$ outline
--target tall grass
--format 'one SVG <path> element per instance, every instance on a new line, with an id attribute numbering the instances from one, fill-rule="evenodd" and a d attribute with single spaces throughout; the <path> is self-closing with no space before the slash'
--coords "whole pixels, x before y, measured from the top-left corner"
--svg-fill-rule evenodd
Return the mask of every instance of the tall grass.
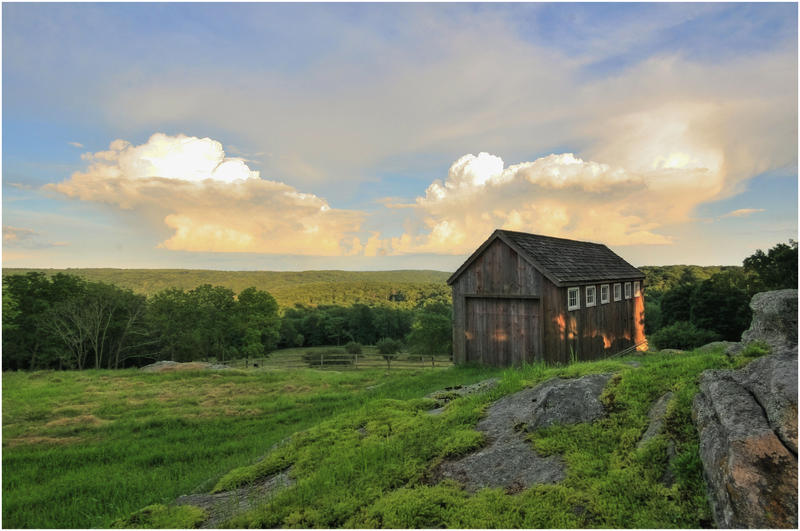
<path id="1" fill-rule="evenodd" d="M 107 527 L 116 519 L 150 504 L 171 502 L 178 495 L 209 490 L 226 471 L 250 463 L 286 436 L 335 416 L 358 410 L 379 399 L 409 400 L 443 387 L 474 382 L 499 371 L 471 368 L 425 369 L 401 371 L 365 370 L 347 372 L 303 370 L 208 371 L 149 374 L 135 370 L 107 371 L 7 373 L 3 376 L 3 522 L 5 527 L 51 528 L 56 527 Z"/>

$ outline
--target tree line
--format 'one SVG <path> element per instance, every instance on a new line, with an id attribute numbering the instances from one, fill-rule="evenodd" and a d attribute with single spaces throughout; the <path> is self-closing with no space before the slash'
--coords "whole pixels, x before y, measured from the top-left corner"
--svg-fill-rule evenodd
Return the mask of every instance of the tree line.
<path id="1" fill-rule="evenodd" d="M 450 297 L 450 291 L 445 282 L 450 273 L 434 271 L 370 271 L 366 272 L 330 271 L 277 272 L 271 271 L 224 271 L 173 269 L 121 269 L 103 268 L 38 270 L 7 268 L 3 270 L 3 276 L 40 272 L 50 276 L 60 273 L 78 276 L 90 282 L 100 282 L 130 289 L 135 293 L 150 297 L 168 288 L 179 288 L 187 291 L 204 284 L 226 287 L 238 293 L 249 287 L 270 293 L 282 308 L 290 308 L 298 304 L 306 306 L 347 306 L 360 303 L 371 307 L 382 306 L 413 309 L 431 298 Z"/>
<path id="2" fill-rule="evenodd" d="M 790 239 L 788 243 L 780 243 L 765 252 L 759 249 L 752 255 L 744 259 L 742 267 L 699 268 L 695 266 L 668 266 L 657 268 L 640 268 L 646 273 L 645 330 L 650 340 L 659 348 L 675 348 L 690 349 L 715 340 L 739 341 L 742 333 L 749 327 L 752 315 L 749 303 L 755 293 L 772 290 L 798 287 L 798 246 L 796 241 Z"/>
<path id="3" fill-rule="evenodd" d="M 263 357 L 276 348 L 340 345 L 350 342 L 373 344 L 384 338 L 405 341 L 416 351 L 449 353 L 450 301 L 436 290 L 414 308 L 354 304 L 350 306 L 323 305 L 312 307 L 299 304 L 281 311 L 274 297 L 265 291 L 250 287 L 236 293 L 230 288 L 205 284 L 192 289 L 168 288 L 148 296 L 109 283 L 88 281 L 79 276 L 62 273 L 47 276 L 40 271 L 5 276 L 3 280 L 3 370 L 113 368 L 137 366 L 159 360 L 190 361 L 201 359 L 225 362 L 230 359 Z"/>

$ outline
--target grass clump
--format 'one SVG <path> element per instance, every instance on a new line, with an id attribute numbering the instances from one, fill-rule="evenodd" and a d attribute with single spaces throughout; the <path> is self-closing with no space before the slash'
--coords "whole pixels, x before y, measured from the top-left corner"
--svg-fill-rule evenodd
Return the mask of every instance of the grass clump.
<path id="1" fill-rule="evenodd" d="M 113 522 L 111 528 L 158 529 L 186 529 L 197 528 L 207 517 L 206 511 L 198 507 L 189 505 L 175 506 L 167 506 L 160 504 L 155 504 L 142 509 L 125 518 Z"/>

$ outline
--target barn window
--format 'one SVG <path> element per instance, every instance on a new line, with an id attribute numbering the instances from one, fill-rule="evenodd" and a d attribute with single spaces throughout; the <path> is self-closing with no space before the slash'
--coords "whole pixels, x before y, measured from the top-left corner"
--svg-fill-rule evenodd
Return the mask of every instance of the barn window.
<path id="1" fill-rule="evenodd" d="M 600 300 L 601 304 L 609 303 L 610 299 L 610 285 L 608 284 L 603 284 L 605 285 L 601 285 L 601 289 Z"/>
<path id="2" fill-rule="evenodd" d="M 641 292 L 640 283 L 641 282 L 637 281 L 633 283 L 634 297 L 639 297 L 641 296 Z"/>
<path id="3" fill-rule="evenodd" d="M 568 310 L 574 310 L 580 308 L 579 301 L 579 290 L 578 286 L 573 288 L 568 288 Z"/>
<path id="4" fill-rule="evenodd" d="M 621 284 L 619 283 L 615 283 L 614 286 L 614 301 L 620 301 L 622 298 L 622 293 Z"/>
<path id="5" fill-rule="evenodd" d="M 630 282 L 626 282 L 625 285 L 625 297 L 626 299 L 630 299 L 631 297 L 631 284 Z"/>
<path id="6" fill-rule="evenodd" d="M 585 286 L 586 302 L 586 307 L 591 307 L 596 305 L 596 286 Z"/>

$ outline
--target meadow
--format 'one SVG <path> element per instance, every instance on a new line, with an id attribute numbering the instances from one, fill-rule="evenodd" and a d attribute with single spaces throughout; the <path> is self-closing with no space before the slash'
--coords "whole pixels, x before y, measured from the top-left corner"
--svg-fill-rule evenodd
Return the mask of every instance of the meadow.
<path id="1" fill-rule="evenodd" d="M 374 401 L 383 399 L 408 400 L 446 386 L 477 381 L 498 372 L 490 369 L 423 369 L 386 372 L 385 368 L 340 371 L 303 369 L 283 370 L 240 370 L 145 373 L 136 369 L 114 370 L 9 372 L 3 374 L 3 525 L 8 528 L 109 527 L 115 520 L 149 504 L 170 502 L 178 495 L 210 489 L 222 475 L 237 466 L 247 465 L 284 437 L 336 415 L 368 410 Z"/>
<path id="2" fill-rule="evenodd" d="M 239 527 L 702 527 L 710 522 L 690 408 L 697 377 L 704 369 L 729 367 L 733 363 L 720 352 L 696 352 L 678 356 L 655 354 L 552 367 L 539 364 L 506 370 L 466 367 L 384 370 L 259 369 L 148 374 L 137 370 L 6 373 L 3 379 L 3 517 L 5 527 L 190 526 L 193 521 L 163 519 L 168 504 L 181 494 L 227 490 L 249 484 L 288 466 L 296 483 L 227 523 Z M 573 377 L 596 372 L 616 372 L 603 397 L 610 414 L 597 423 L 547 428 L 532 435 L 531 444 L 542 454 L 562 454 L 569 468 L 562 484 L 537 486 L 516 494 L 486 488 L 471 496 L 453 482 L 431 483 L 430 473 L 438 461 L 467 453 L 483 445 L 482 435 L 473 428 L 487 406 L 500 397 L 553 377 Z M 424 395 L 449 386 L 467 384 L 498 375 L 501 383 L 490 392 L 452 400 L 441 415 L 431 416 L 425 412 L 436 404 Z M 667 408 L 666 433 L 637 448 L 651 404 L 667 390 L 675 393 Z M 161 519 L 125 518 L 153 504 L 162 508 Z M 659 480 L 668 470 L 675 479 L 669 486 Z M 675 444 L 675 458 L 668 459 L 669 439 Z M 283 445 L 272 446 L 293 434 Z"/>

